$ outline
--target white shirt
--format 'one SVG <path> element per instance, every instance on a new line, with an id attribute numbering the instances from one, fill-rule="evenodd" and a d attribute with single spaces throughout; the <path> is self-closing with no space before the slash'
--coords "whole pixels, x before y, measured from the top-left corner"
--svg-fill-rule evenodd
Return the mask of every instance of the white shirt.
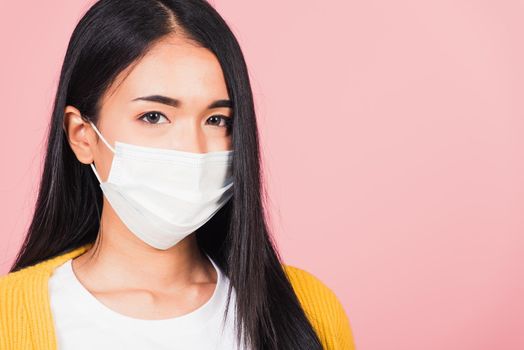
<path id="1" fill-rule="evenodd" d="M 233 289 L 226 323 L 222 324 L 222 317 L 224 313 L 229 279 L 209 256 L 208 257 L 217 272 L 217 283 L 212 297 L 203 305 L 187 314 L 169 319 L 151 320 L 133 318 L 114 311 L 100 301 L 81 284 L 74 273 L 70 259 L 55 269 L 49 279 L 49 290 L 51 307 L 59 350 L 110 349 L 142 350 L 147 349 L 168 349 L 172 350 L 183 349 L 208 350 L 237 349 L 234 331 L 235 290 Z"/>

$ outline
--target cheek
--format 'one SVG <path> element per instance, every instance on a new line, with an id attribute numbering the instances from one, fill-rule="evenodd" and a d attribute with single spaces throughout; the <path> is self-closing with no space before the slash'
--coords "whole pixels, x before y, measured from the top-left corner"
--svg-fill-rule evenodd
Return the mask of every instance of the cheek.
<path id="1" fill-rule="evenodd" d="M 227 148 L 225 149 L 232 150 L 233 146 L 231 134 L 230 134 L 227 139 Z"/>
<path id="2" fill-rule="evenodd" d="M 232 142 L 231 135 L 226 135 L 224 132 L 224 134 L 220 136 L 210 137 L 207 142 L 209 151 L 217 151 L 230 150 L 232 147 Z"/>
<path id="3" fill-rule="evenodd" d="M 97 171 L 103 182 L 107 181 L 110 171 L 114 155 L 111 150 L 110 151 L 104 143 L 100 140 L 98 147 L 97 157 L 95 159 L 95 167 Z"/>
<path id="4" fill-rule="evenodd" d="M 113 123 L 109 129 L 110 129 L 112 140 L 112 146 L 114 147 L 116 141 L 125 142 L 123 143 L 139 144 L 143 139 L 147 137 L 141 130 L 137 122 L 132 119 L 126 119 Z"/>

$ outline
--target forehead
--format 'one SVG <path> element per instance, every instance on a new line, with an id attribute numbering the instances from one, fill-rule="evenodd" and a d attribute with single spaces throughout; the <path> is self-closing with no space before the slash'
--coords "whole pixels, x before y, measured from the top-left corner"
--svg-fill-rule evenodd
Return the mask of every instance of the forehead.
<path id="1" fill-rule="evenodd" d="M 136 97 L 157 94 L 176 98 L 182 100 L 182 107 L 186 104 L 208 104 L 210 99 L 228 99 L 226 84 L 221 67 L 217 58 L 210 50 L 196 45 L 184 39 L 173 37 L 168 37 L 155 44 L 144 57 L 121 72 L 106 94 L 106 102 L 129 101 Z"/>

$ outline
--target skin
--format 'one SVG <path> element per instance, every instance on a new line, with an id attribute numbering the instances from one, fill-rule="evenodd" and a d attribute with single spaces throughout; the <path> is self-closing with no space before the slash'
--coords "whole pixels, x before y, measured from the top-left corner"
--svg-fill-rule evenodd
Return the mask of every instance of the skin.
<path id="1" fill-rule="evenodd" d="M 232 109 L 228 107 L 207 108 L 212 101 L 229 99 L 223 73 L 217 59 L 211 51 L 197 46 L 184 38 L 169 36 L 159 42 L 136 64 L 123 71 L 103 96 L 99 120 L 97 127 L 106 140 L 114 147 L 114 142 L 119 141 L 144 146 L 164 148 L 200 153 L 232 149 L 231 137 L 227 132 L 224 118 L 232 117 Z M 118 217 L 104 195 L 100 232 L 94 246 L 72 261 L 73 271 L 83 286 L 101 302 L 116 312 L 135 318 L 146 319 L 162 319 L 176 317 L 186 314 L 200 307 L 210 299 L 216 287 L 217 276 L 212 264 L 198 249 L 195 233 L 191 234 L 170 249 L 160 250 L 150 246 L 134 235 Z M 70 145 L 78 160 L 87 165 L 93 162 L 102 180 L 106 180 L 109 174 L 113 153 L 99 138 L 90 124 L 82 119 L 80 110 L 70 105 L 65 108 L 64 128 Z M 151 95 L 161 95 L 179 99 L 182 103 L 177 107 L 150 101 L 130 101 L 136 98 Z M 160 112 L 161 116 L 155 116 L 146 112 Z M 98 252 L 93 251 L 98 243 Z"/>

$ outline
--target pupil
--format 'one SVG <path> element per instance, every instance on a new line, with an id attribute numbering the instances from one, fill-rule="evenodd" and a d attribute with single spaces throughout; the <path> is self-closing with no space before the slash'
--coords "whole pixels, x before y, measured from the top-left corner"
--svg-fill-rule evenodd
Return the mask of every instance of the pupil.
<path id="1" fill-rule="evenodd" d="M 153 118 L 149 118 L 150 120 L 153 119 L 151 120 L 156 121 L 157 117 L 158 119 L 158 114 L 156 113 L 151 113 L 150 112 L 149 117 L 151 116 L 155 116 Z"/>

